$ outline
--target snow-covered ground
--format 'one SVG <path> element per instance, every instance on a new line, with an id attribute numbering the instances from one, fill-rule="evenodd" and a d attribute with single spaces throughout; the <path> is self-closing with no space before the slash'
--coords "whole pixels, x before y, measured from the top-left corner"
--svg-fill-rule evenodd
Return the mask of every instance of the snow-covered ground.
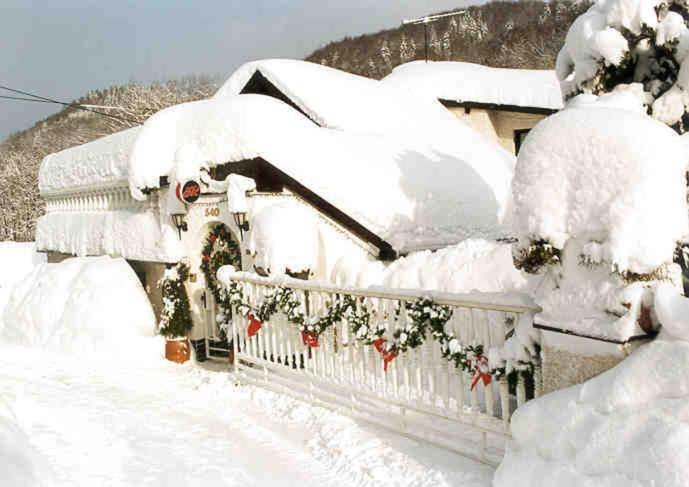
<path id="1" fill-rule="evenodd" d="M 210 485 L 274 485 L 278 481 L 287 485 L 317 486 L 356 485 L 397 486 L 490 485 L 493 469 L 448 452 L 385 432 L 329 411 L 249 386 L 237 386 L 224 367 L 212 370 L 195 365 L 178 366 L 158 360 L 113 363 L 109 360 L 85 362 L 79 355 L 47 355 L 38 351 L 6 347 L 0 348 L 0 399 L 13 409 L 19 425 L 42 460 L 49 465 L 50 473 L 45 485 L 164 485 L 169 486 Z"/>
<path id="2" fill-rule="evenodd" d="M 126 276 L 117 259 L 76 259 L 70 264 L 44 264 L 41 279 L 29 258 L 15 272 L 28 275 L 10 299 L 12 311 L 5 310 L 0 335 L 13 340 L 0 339 L 0 486 L 21 485 L 69 486 L 120 485 L 210 486 L 225 485 L 380 486 L 489 486 L 494 469 L 420 442 L 416 442 L 320 408 L 247 385 L 236 384 L 225 363 L 175 365 L 162 359 L 163 343 L 159 337 L 149 337 L 143 326 L 127 326 L 123 317 L 147 319 L 148 312 L 139 306 L 98 308 L 98 290 L 112 287 L 114 279 L 119 279 L 120 294 L 128 288 L 136 298 L 138 282 Z M 107 333 L 122 333 L 131 340 L 135 354 L 123 354 L 119 339 L 109 349 L 95 325 L 100 321 L 110 327 L 119 320 L 121 325 Z M 48 303 L 79 308 L 90 316 L 90 320 L 67 320 L 70 314 L 63 310 L 51 317 L 36 311 Z M 61 347 L 62 339 L 78 331 L 82 335 L 81 348 Z M 53 328 L 51 336 L 16 331 L 42 325 Z M 99 301 L 107 306 L 107 295 Z"/>

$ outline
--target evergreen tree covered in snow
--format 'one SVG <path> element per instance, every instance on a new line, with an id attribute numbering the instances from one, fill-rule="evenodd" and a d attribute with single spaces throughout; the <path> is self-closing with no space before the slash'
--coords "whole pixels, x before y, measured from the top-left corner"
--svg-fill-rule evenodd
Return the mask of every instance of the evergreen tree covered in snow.
<path id="1" fill-rule="evenodd" d="M 159 327 L 160 334 L 168 338 L 176 338 L 185 337 L 192 327 L 192 320 L 190 312 L 190 305 L 185 283 L 189 274 L 189 268 L 185 263 L 181 263 L 173 267 L 166 269 L 162 279 L 158 282 L 162 292 L 163 307 Z"/>
<path id="2" fill-rule="evenodd" d="M 557 58 L 556 69 L 566 98 L 582 93 L 602 94 L 616 90 L 629 90 L 640 98 L 650 115 L 683 134 L 689 127 L 689 61 L 686 61 L 689 50 L 688 8 L 686 3 L 673 0 L 598 0 L 589 10 L 575 20 L 568 32 L 565 43 Z"/>

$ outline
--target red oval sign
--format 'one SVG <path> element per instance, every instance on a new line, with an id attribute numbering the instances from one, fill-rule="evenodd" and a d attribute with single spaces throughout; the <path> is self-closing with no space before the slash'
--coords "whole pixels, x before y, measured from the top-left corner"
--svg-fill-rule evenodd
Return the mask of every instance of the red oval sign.
<path id="1" fill-rule="evenodd" d="M 176 188 L 176 192 L 178 199 L 185 203 L 191 204 L 198 200 L 201 194 L 201 190 L 200 185 L 195 181 L 192 180 L 185 182 L 183 186 L 178 183 Z"/>

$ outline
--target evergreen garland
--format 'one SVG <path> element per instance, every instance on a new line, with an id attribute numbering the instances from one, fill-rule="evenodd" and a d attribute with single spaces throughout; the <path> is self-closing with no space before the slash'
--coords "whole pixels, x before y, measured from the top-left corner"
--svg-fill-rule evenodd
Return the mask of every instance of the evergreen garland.
<path id="1" fill-rule="evenodd" d="M 303 337 L 307 335 L 310 339 L 304 338 L 304 343 L 310 346 L 318 346 L 318 337 L 330 327 L 346 319 L 354 337 L 366 345 L 374 345 L 383 357 L 385 368 L 398 354 L 421 346 L 429 335 L 441 344 L 442 356 L 464 372 L 475 374 L 472 386 L 481 378 L 487 386 L 491 378 L 500 379 L 507 375 L 511 379 L 515 379 L 518 372 L 533 374 L 533 363 L 519 363 L 518 367 L 509 371 L 503 366 L 488 370 L 488 361 L 482 345 L 462 345 L 454 335 L 445 331 L 445 326 L 452 316 L 452 309 L 448 306 L 439 305 L 429 298 L 422 297 L 413 302 L 400 305 L 396 311 L 396 316 L 405 311 L 408 317 L 405 327 L 394 330 L 390 341 L 384 337 L 385 327 L 372 328 L 371 323 L 374 313 L 369 310 L 365 298 L 359 298 L 348 295 L 336 295 L 333 301 L 328 304 L 326 314 L 320 317 L 307 317 L 303 311 L 303 307 L 293 290 L 285 287 L 277 287 L 258 306 L 253 306 L 245 301 L 241 285 L 235 281 L 231 281 L 222 291 L 223 298 L 229 306 L 252 321 L 267 322 L 276 313 L 282 312 L 292 324 L 297 325 Z"/>
<path id="2" fill-rule="evenodd" d="M 207 286 L 215 298 L 218 313 L 215 317 L 224 339 L 225 338 L 231 317 L 231 306 L 227 303 L 220 284 L 217 280 L 216 274 L 219 268 L 225 265 L 232 265 L 237 269 L 241 268 L 241 259 L 239 246 L 223 223 L 214 226 L 207 237 L 202 250 L 201 259 L 201 269 L 204 274 Z"/>
<path id="3" fill-rule="evenodd" d="M 159 325 L 159 330 L 160 334 L 170 339 L 186 337 L 193 325 L 190 309 L 190 305 L 186 289 L 184 284 L 188 277 L 189 273 L 189 267 L 184 263 L 180 263 L 173 267 L 168 267 L 158 284 L 162 291 L 163 308 L 161 314 L 161 319 Z"/>

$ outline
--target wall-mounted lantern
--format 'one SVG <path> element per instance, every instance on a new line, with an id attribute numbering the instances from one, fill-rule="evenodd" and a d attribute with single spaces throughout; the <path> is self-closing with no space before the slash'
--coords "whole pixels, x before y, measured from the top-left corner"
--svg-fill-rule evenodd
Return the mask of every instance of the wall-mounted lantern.
<path id="1" fill-rule="evenodd" d="M 187 222 L 185 221 L 186 213 L 175 213 L 170 215 L 174 225 L 178 231 L 180 241 L 181 239 L 181 232 L 184 231 L 186 232 L 188 229 Z"/>
<path id="2" fill-rule="evenodd" d="M 233 212 L 233 217 L 236 224 L 240 231 L 240 239 L 243 240 L 243 236 L 244 232 L 249 231 L 249 224 L 247 216 L 247 212 Z"/>

